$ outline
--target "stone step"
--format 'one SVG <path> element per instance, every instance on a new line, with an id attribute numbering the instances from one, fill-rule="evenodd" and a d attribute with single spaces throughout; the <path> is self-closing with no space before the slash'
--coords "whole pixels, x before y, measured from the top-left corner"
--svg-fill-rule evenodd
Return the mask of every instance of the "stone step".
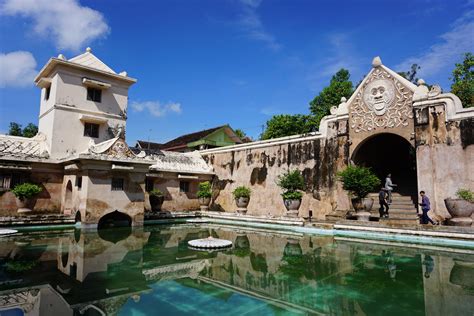
<path id="1" fill-rule="evenodd" d="M 389 210 L 392 211 L 392 210 L 395 211 L 405 211 L 416 212 L 416 208 L 412 207 L 395 207 L 389 206 Z"/>
<path id="2" fill-rule="evenodd" d="M 390 214 L 406 214 L 417 215 L 417 214 L 416 210 L 412 209 L 408 210 L 402 210 L 394 209 L 390 208 L 389 211 Z"/>

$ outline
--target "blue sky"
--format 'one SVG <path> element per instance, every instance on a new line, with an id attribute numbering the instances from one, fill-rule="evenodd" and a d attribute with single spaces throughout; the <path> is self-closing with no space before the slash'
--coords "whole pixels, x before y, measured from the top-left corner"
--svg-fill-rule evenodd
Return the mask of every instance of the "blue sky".
<path id="1" fill-rule="evenodd" d="M 420 75 L 427 83 L 439 83 L 445 90 L 449 90 L 449 78 L 455 62 L 460 62 L 465 51 L 474 51 L 474 0 L 421 1 L 380 1 L 228 0 L 201 1 L 193 0 L 140 1 L 136 0 L 55 1 L 47 0 L 0 0 L 0 133 L 7 132 L 9 121 L 37 123 L 40 90 L 31 83 L 35 74 L 51 57 L 63 53 L 68 59 L 83 52 L 87 46 L 92 47 L 93 53 L 117 72 L 124 70 L 139 81 L 130 90 L 127 129 L 127 140 L 130 144 L 139 139 L 162 142 L 183 134 L 228 123 L 235 128 L 240 128 L 256 139 L 271 115 L 285 113 L 308 113 L 308 103 L 328 82 L 331 76 L 341 67 L 348 68 L 355 84 L 370 70 L 372 57 L 380 55 L 384 64 L 397 71 L 408 70 L 411 63 L 417 63 L 422 67 Z"/>

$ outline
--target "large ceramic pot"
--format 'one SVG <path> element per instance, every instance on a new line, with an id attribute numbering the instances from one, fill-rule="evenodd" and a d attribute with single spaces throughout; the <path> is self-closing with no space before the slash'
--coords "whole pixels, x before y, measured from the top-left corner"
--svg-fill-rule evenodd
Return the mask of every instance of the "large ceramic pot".
<path id="1" fill-rule="evenodd" d="M 444 200 L 447 209 L 452 218 L 448 220 L 448 224 L 454 226 L 471 226 L 473 221 L 471 217 L 474 211 L 474 203 L 468 201 L 463 199 L 456 199 L 448 198 Z"/>
<path id="2" fill-rule="evenodd" d="M 247 210 L 247 207 L 249 203 L 249 197 L 240 197 L 235 199 L 237 207 L 237 212 L 241 214 L 246 214 Z"/>
<path id="3" fill-rule="evenodd" d="M 16 204 L 18 208 L 17 212 L 20 213 L 27 213 L 32 211 L 31 208 L 32 208 L 33 200 L 34 199 L 22 199 L 16 198 Z"/>
<path id="4" fill-rule="evenodd" d="M 286 216 L 291 217 L 297 217 L 298 215 L 298 210 L 301 204 L 301 199 L 284 199 L 284 204 L 287 210 L 286 215 Z"/>
<path id="5" fill-rule="evenodd" d="M 207 211 L 209 208 L 209 206 L 211 199 L 210 197 L 202 197 L 197 200 L 199 200 L 200 208 L 201 211 Z"/>
<path id="6" fill-rule="evenodd" d="M 160 212 L 162 207 L 162 205 L 164 202 L 164 196 L 150 195 L 149 198 L 149 200 L 152 212 Z"/>
<path id="7" fill-rule="evenodd" d="M 357 220 L 362 221 L 369 221 L 370 217 L 370 211 L 373 207 L 374 201 L 372 198 L 355 198 L 351 199 L 352 204 L 356 213 Z"/>

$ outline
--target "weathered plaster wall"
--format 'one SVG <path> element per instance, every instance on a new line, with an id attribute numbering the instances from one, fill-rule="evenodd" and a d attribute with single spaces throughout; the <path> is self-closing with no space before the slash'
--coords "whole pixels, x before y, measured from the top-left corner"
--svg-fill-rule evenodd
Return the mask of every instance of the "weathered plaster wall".
<path id="1" fill-rule="evenodd" d="M 199 203 L 196 195 L 198 187 L 198 181 L 189 181 L 189 192 L 180 192 L 180 181 L 176 175 L 173 177 L 167 177 L 159 178 L 155 179 L 154 188 L 159 190 L 163 193 L 165 198 L 162 207 L 162 211 L 182 211 L 199 210 Z M 146 205 L 147 211 L 151 209 L 148 198 L 148 194 L 147 193 L 146 201 Z"/>
<path id="2" fill-rule="evenodd" d="M 474 189 L 474 139 L 473 135 L 474 127 L 474 119 L 466 119 L 459 121 L 452 121 L 446 122 L 445 112 L 442 106 L 427 108 L 423 114 L 426 117 L 419 120 L 427 123 L 416 125 L 416 139 L 418 182 L 418 186 L 419 190 L 424 190 L 431 199 L 432 205 L 432 209 L 438 214 L 448 218 L 451 217 L 447 211 L 444 203 L 444 199 L 450 197 L 455 197 L 456 191 L 460 188 Z"/>
<path id="3" fill-rule="evenodd" d="M 347 139 L 344 132 L 348 130 L 345 122 L 335 124 L 331 127 L 336 136 L 340 124 L 344 124 L 339 137 L 304 139 L 294 142 L 260 148 L 236 149 L 230 151 L 225 149 L 221 152 L 203 153 L 204 158 L 213 166 L 216 174 L 213 184 L 213 201 L 211 205 L 211 210 L 233 212 L 237 209 L 231 192 L 237 187 L 244 185 L 250 187 L 252 192 L 247 214 L 252 215 L 266 215 L 281 216 L 285 214 L 285 209 L 281 195 L 282 191 L 277 184 L 278 177 L 287 171 L 297 169 L 301 171 L 305 179 L 306 186 L 298 216 L 308 216 L 308 211 L 313 209 L 313 218 L 324 219 L 325 215 L 336 209 L 349 209 L 347 195 L 341 189 L 336 177 L 337 171 L 342 169 L 347 163 L 348 152 L 346 143 Z"/>
<path id="4" fill-rule="evenodd" d="M 116 210 L 125 213 L 131 217 L 133 226 L 139 226 L 143 224 L 144 210 L 144 199 L 145 195 L 144 190 L 145 173 L 138 173 L 114 172 L 103 170 L 87 170 L 87 176 L 83 177 L 83 186 L 82 190 L 86 190 L 87 198 L 84 208 L 80 209 L 83 224 L 97 224 L 101 217 Z M 120 177 L 124 179 L 124 191 L 112 191 L 111 188 L 112 177 Z"/>
<path id="5" fill-rule="evenodd" d="M 61 189 L 63 178 L 62 170 L 53 165 L 39 164 L 33 164 L 29 177 L 29 181 L 40 185 L 43 190 L 34 200 L 33 207 L 33 211 L 40 213 L 59 213 L 61 204 Z M 9 191 L 0 194 L 0 216 L 4 216 L 17 215 L 16 197 Z"/>

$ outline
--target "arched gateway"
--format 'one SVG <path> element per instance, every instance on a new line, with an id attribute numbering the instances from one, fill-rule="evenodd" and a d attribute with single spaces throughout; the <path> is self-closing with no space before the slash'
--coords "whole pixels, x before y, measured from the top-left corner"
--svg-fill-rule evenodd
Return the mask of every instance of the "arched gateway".
<path id="1" fill-rule="evenodd" d="M 351 161 L 357 165 L 368 167 L 376 174 L 383 183 L 387 175 L 391 173 L 393 182 L 397 184 L 397 190 L 400 194 L 413 197 L 416 196 L 417 190 L 416 159 L 416 154 L 415 149 L 412 144 L 402 137 L 396 134 L 388 133 L 381 133 L 369 137 L 362 141 L 354 151 L 352 155 Z"/>

